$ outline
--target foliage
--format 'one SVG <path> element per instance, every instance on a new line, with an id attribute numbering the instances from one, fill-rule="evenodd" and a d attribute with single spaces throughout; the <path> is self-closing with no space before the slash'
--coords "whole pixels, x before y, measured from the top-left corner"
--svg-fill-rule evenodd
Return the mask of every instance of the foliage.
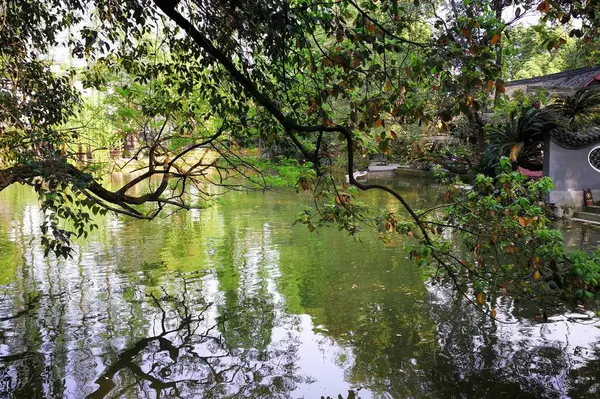
<path id="1" fill-rule="evenodd" d="M 592 296 L 598 287 L 597 280 L 599 276 L 598 257 L 582 252 L 566 252 L 560 231 L 554 229 L 550 218 L 551 212 L 545 208 L 544 197 L 554 186 L 548 177 L 537 180 L 527 180 L 523 174 L 512 170 L 509 158 L 501 158 L 499 174 L 494 178 L 478 175 L 471 191 L 454 195 L 450 191 L 450 198 L 455 204 L 448 209 L 448 223 L 459 227 L 462 237 L 470 252 L 467 258 L 459 261 L 465 268 L 474 291 L 475 299 L 481 306 L 486 297 L 492 307 L 499 293 L 532 300 L 544 307 L 556 306 L 561 298 L 579 296 L 573 293 L 579 287 L 584 287 L 586 293 Z M 452 273 L 460 273 L 465 271 L 455 269 Z"/>
<path id="2" fill-rule="evenodd" d="M 305 185 L 314 178 L 314 166 L 309 161 L 301 165 L 297 160 L 283 157 L 274 160 L 266 159 L 258 159 L 253 162 L 257 169 L 263 171 L 266 186 L 270 188 L 285 187 L 294 187 L 300 189 L 302 185 Z"/>
<path id="3" fill-rule="evenodd" d="M 566 256 L 567 262 L 572 266 L 569 272 L 570 282 L 570 293 L 574 298 L 583 299 L 594 297 L 600 287 L 600 251 L 598 251 L 592 256 L 585 252 L 581 251 L 571 251 Z"/>
<path id="4" fill-rule="evenodd" d="M 529 92 L 525 93 L 520 90 L 517 90 L 512 93 L 510 97 L 506 96 L 498 98 L 494 109 L 493 122 L 497 122 L 501 123 L 507 119 L 523 114 L 529 108 L 539 108 L 547 105 L 551 99 L 549 94 L 545 89 L 541 88 L 532 93 Z"/>
<path id="5" fill-rule="evenodd" d="M 413 124 L 402 126 L 392 127 L 393 134 L 386 145 L 390 150 L 394 160 L 401 163 L 421 166 L 428 170 L 431 164 L 441 164 L 452 172 L 465 173 L 471 169 L 475 150 L 473 144 L 473 133 L 469 128 L 468 122 L 463 118 L 459 118 L 456 123 L 452 122 L 448 124 L 448 132 L 440 132 L 438 127 L 431 124 L 424 126 Z"/>
<path id="6" fill-rule="evenodd" d="M 535 2 L 528 0 L 514 0 L 515 18 L 504 20 L 505 1 L 416 1 L 412 2 L 345 0 L 337 2 L 295 1 L 210 1 L 170 2 L 162 0 L 90 1 L 28 1 L 3 3 L 0 39 L 2 122 L 0 129 L 0 190 L 16 182 L 40 187 L 52 215 L 50 225 L 60 256 L 68 252 L 70 235 L 57 220 L 67 218 L 76 230 L 90 228 L 89 211 L 71 211 L 73 203 L 151 221 L 166 209 L 189 209 L 196 206 L 190 198 L 212 199 L 211 185 L 233 190 L 266 187 L 260 169 L 239 154 L 238 148 L 263 139 L 268 143 L 292 143 L 299 158 L 314 164 L 314 180 L 300 179 L 300 187 L 326 203 L 318 209 L 318 223 L 312 223 L 310 214 L 301 221 L 311 227 L 335 224 L 353 234 L 359 233 L 367 211 L 348 188 L 337 184 L 329 168 L 335 156 L 345 155 L 350 184 L 361 190 L 384 190 L 397 200 L 411 219 L 410 233 L 425 243 L 416 255 L 425 263 L 431 258 L 452 270 L 449 247 L 436 237 L 439 230 L 428 225 L 438 223 L 418 215 L 400 193 L 380 184 L 361 184 L 354 179 L 355 156 L 363 156 L 375 149 L 388 156 L 395 135 L 392 126 L 431 125 L 445 132 L 455 116 L 465 115 L 473 127 L 477 157 L 483 153 L 485 142 L 482 116 L 505 91 L 502 63 L 504 41 L 513 25 Z M 75 72 L 55 76 L 46 61 L 56 46 L 64 46 L 87 64 L 82 79 L 86 87 L 105 92 L 104 116 L 120 134 L 141 134 L 140 146 L 134 156 L 143 163 L 134 179 L 113 190 L 106 187 L 99 176 L 88 173 L 94 168 L 77 162 L 78 129 L 64 128 L 81 106 L 73 81 Z M 599 2 L 574 2 L 559 0 L 537 4 L 544 23 L 560 23 L 575 36 L 594 44 L 599 24 Z M 384 208 L 376 225 L 383 226 L 382 234 L 409 229 L 393 211 Z M 76 194 L 77 199 L 64 201 L 52 193 L 68 190 Z M 582 18 L 582 28 L 570 28 L 570 17 Z M 528 195 L 516 189 L 506 196 Z"/>
<path id="7" fill-rule="evenodd" d="M 512 161 L 504 156 L 499 163 L 496 178 L 481 174 L 476 177 L 471 189 L 461 189 L 460 182 L 447 180 L 448 188 L 442 192 L 442 203 L 430 209 L 418 211 L 416 219 L 402 212 L 384 212 L 373 214 L 372 210 L 360 206 L 360 202 L 350 194 L 342 201 L 329 199 L 322 209 L 304 211 L 298 222 L 307 225 L 310 231 L 333 224 L 354 234 L 360 233 L 359 223 L 375 226 L 385 243 L 392 243 L 398 235 L 408 237 L 407 249 L 415 263 L 429 272 L 434 279 L 452 282 L 457 290 L 486 311 L 489 316 L 495 317 L 494 306 L 496 298 L 503 295 L 533 301 L 547 312 L 559 306 L 563 300 L 582 300 L 595 295 L 599 287 L 600 271 L 597 255 L 579 251 L 566 251 L 561 233 L 552 227 L 552 211 L 546 208 L 544 198 L 553 188 L 553 182 L 547 177 L 537 180 L 529 180 L 522 173 L 512 170 Z M 452 246 L 457 233 L 465 246 Z"/>
<path id="8" fill-rule="evenodd" d="M 503 50 L 505 69 L 511 80 L 525 79 L 559 72 L 570 69 L 586 66 L 592 66 L 596 63 L 590 51 L 594 46 L 585 45 L 584 41 L 573 35 L 569 35 L 568 26 L 551 26 L 542 23 L 528 26 L 517 26 L 510 31 L 510 35 Z"/>
<path id="9" fill-rule="evenodd" d="M 578 90 L 574 95 L 561 97 L 556 98 L 553 103 L 547 108 L 556 114 L 561 120 L 564 126 L 574 131 L 580 130 L 590 126 L 600 125 L 600 90 L 593 87 Z"/>
<path id="10" fill-rule="evenodd" d="M 600 122 L 600 90 L 592 88 L 582 88 L 570 96 L 563 96 L 555 98 L 552 103 L 545 108 L 541 109 L 534 107 L 525 108 L 531 101 L 531 97 L 517 98 L 515 102 L 504 104 L 502 108 L 511 110 L 508 120 L 500 123 L 486 126 L 489 146 L 486 151 L 486 163 L 488 168 L 495 167 L 501 156 L 507 156 L 515 164 L 531 170 L 542 170 L 543 160 L 543 143 L 545 135 L 549 135 L 558 130 L 577 132 L 583 131 L 587 128 L 597 126 Z"/>
<path id="11" fill-rule="evenodd" d="M 535 108 L 529 108 L 523 112 L 523 114 L 517 118 L 513 117 L 507 122 L 501 125 L 491 125 L 487 127 L 487 135 L 490 145 L 488 148 L 488 166 L 495 166 L 494 163 L 502 156 L 508 156 L 512 162 L 533 170 L 541 170 L 543 162 L 543 136 L 556 126 L 558 120 L 553 112 L 541 111 Z"/>
<path id="12" fill-rule="evenodd" d="M 364 225 L 369 222 L 368 214 L 368 209 L 365 203 L 357 199 L 353 194 L 356 190 L 350 187 L 345 186 L 331 190 L 326 188 L 329 184 L 320 184 L 319 191 L 315 196 L 315 209 L 307 207 L 293 224 L 305 224 L 310 232 L 317 231 L 322 228 L 335 226 L 340 230 L 346 231 L 357 239 Z M 306 191 L 313 188 L 310 186 L 303 186 Z"/>

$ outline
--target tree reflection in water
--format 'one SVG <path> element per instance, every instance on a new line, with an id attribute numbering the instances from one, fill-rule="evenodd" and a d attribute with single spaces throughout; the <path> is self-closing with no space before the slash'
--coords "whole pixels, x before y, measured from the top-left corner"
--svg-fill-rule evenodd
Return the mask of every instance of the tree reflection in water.
<path id="1" fill-rule="evenodd" d="M 599 398 L 600 361 L 594 347 L 600 339 L 600 330 L 593 326 L 564 322 L 541 324 L 530 322 L 531 314 L 518 314 L 512 303 L 504 298 L 498 306 L 498 318 L 515 324 L 492 324 L 490 320 L 436 286 L 424 286 L 422 273 L 406 255 L 403 244 L 384 248 L 373 236 L 365 235 L 359 248 L 353 239 L 329 229 L 312 236 L 290 224 L 300 211 L 292 194 L 259 195 L 245 194 L 202 213 L 202 222 L 196 222 L 186 213 L 151 224 L 133 223 L 117 218 L 106 218 L 88 241 L 82 242 L 76 259 L 60 261 L 43 257 L 43 250 L 33 240 L 40 222 L 34 196 L 28 199 L 26 191 L 9 191 L 15 204 L 27 203 L 27 211 L 2 213 L 7 207 L 6 194 L 0 205 L 0 397 L 28 398 L 143 397 L 324 397 L 389 398 Z M 381 207 L 385 197 L 371 197 Z M 421 198 L 432 198 L 425 192 L 419 193 Z"/>
<path id="2" fill-rule="evenodd" d="M 600 359 L 593 346 L 600 347 L 597 319 L 584 322 L 562 321 L 539 323 L 531 319 L 538 309 L 516 304 L 508 298 L 499 298 L 497 305 L 499 322 L 494 322 L 462 299 L 453 300 L 449 293 L 438 287 L 430 286 L 432 316 L 436 323 L 440 354 L 439 371 L 435 390 L 446 397 L 537 398 L 600 398 L 600 385 L 597 378 L 600 373 Z"/>
<path id="3" fill-rule="evenodd" d="M 163 288 L 160 292 L 147 294 L 146 320 L 150 320 L 149 330 L 153 333 L 131 343 L 123 350 L 117 353 L 111 363 L 107 364 L 95 381 L 80 392 L 87 398 L 125 397 L 179 397 L 183 398 L 260 397 L 271 398 L 288 397 L 298 383 L 310 382 L 309 378 L 298 375 L 296 364 L 298 343 L 293 336 L 262 349 L 230 348 L 225 342 L 227 320 L 223 318 L 216 319 L 210 314 L 214 307 L 211 303 L 205 304 L 201 299 L 192 299 L 187 291 L 187 284 L 184 280 L 182 293 L 177 296 L 169 295 Z M 66 348 L 45 354 L 33 347 L 16 344 L 27 348 L 23 352 L 0 357 L 0 370 L 1 392 L 11 397 L 56 397 L 67 396 L 64 359 L 57 355 Z M 44 318 L 34 312 L 24 311 L 14 317 L 10 321 L 23 320 L 16 325 L 30 325 L 36 321 L 40 323 L 38 336 L 46 334 L 41 330 L 50 328 L 58 332 L 59 328 L 41 324 Z M 80 370 L 69 370 L 78 385 L 84 382 L 85 367 L 74 366 Z M 3 346 L 10 340 L 28 339 L 17 332 L 6 329 Z M 88 353 L 78 360 L 87 366 L 93 365 L 88 361 L 82 361 L 84 356 L 93 356 L 94 348 L 80 348 Z M 34 300 L 28 309 L 33 310 L 38 300 Z M 107 353 L 99 356 L 109 358 L 114 357 Z M 60 302 L 60 296 L 52 299 Z"/>

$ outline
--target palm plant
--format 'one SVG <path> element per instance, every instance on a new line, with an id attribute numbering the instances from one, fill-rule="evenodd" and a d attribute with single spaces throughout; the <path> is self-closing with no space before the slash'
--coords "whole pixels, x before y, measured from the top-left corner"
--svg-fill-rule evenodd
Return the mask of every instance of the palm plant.
<path id="1" fill-rule="evenodd" d="M 486 156 L 488 162 L 488 166 L 492 166 L 503 156 L 508 156 L 513 163 L 531 170 L 542 170 L 543 164 L 543 138 L 546 133 L 557 127 L 558 116 L 552 111 L 548 110 L 539 110 L 535 108 L 527 108 L 520 117 L 513 117 L 505 123 L 500 125 L 491 125 L 487 127 L 488 148 Z"/>
<path id="2" fill-rule="evenodd" d="M 578 131 L 582 129 L 596 125 L 600 125 L 600 89 L 594 88 L 585 88 L 579 90 L 572 96 L 559 97 L 554 100 L 553 104 L 549 105 L 547 109 L 557 114 L 561 119 L 566 127 L 573 131 Z"/>
<path id="3" fill-rule="evenodd" d="M 488 145 L 485 158 L 488 168 L 494 168 L 501 156 L 508 156 L 514 164 L 532 170 L 543 170 L 543 144 L 545 135 L 550 134 L 566 146 L 580 147 L 596 141 L 600 136 L 600 89 L 592 88 L 585 88 L 577 91 L 574 95 L 556 98 L 552 104 L 541 110 L 534 108 L 528 108 L 518 117 L 513 116 L 505 123 L 498 125 L 491 125 L 486 127 Z"/>

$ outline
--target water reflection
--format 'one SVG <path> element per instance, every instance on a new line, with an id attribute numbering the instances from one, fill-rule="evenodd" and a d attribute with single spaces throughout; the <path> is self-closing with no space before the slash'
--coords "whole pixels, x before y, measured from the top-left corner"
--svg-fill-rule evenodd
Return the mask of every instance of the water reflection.
<path id="1" fill-rule="evenodd" d="M 126 393 L 138 397 L 201 397 L 205 398 L 222 397 L 284 397 L 295 388 L 297 383 L 307 379 L 297 374 L 295 363 L 298 343 L 292 338 L 285 340 L 267 350 L 256 349 L 228 348 L 225 337 L 227 329 L 225 319 L 210 323 L 210 304 L 194 303 L 186 291 L 195 286 L 182 279 L 183 293 L 180 299 L 166 294 L 159 299 L 154 294 L 150 296 L 158 311 L 152 318 L 152 334 L 135 342 L 119 354 L 115 362 L 109 365 L 95 381 L 97 388 L 85 397 L 92 398 L 116 397 Z"/>
<path id="2" fill-rule="evenodd" d="M 1 320 L 3 333 L 0 378 L 3 393 L 16 397 L 81 397 L 92 398 L 115 397 L 286 397 L 300 382 L 309 382 L 308 378 L 301 375 L 296 367 L 298 340 L 289 333 L 275 341 L 271 339 L 263 349 L 253 346 L 235 346 L 227 340 L 231 327 L 237 326 L 236 315 L 231 318 L 218 316 L 213 304 L 206 304 L 201 294 L 206 276 L 191 277 L 174 277 L 173 282 L 179 287 L 176 293 L 170 294 L 166 289 L 158 288 L 141 292 L 136 289 L 121 292 L 130 306 L 120 306 L 118 310 L 101 315 L 80 305 L 87 302 L 84 298 L 77 304 L 64 293 L 48 296 L 38 296 L 28 299 L 24 309 Z"/>
<path id="3" fill-rule="evenodd" d="M 558 228 L 562 230 L 565 242 L 567 246 L 574 249 L 589 250 L 593 250 L 600 247 L 600 226 L 596 225 L 570 221 L 558 221 L 556 224 Z"/>
<path id="4" fill-rule="evenodd" d="M 508 298 L 498 298 L 497 305 L 499 322 L 494 322 L 471 306 L 463 299 L 454 300 L 449 292 L 440 287 L 430 286 L 432 314 L 437 326 L 440 351 L 448 357 L 453 368 L 449 378 L 455 383 L 446 389 L 447 394 L 460 394 L 470 397 L 490 396 L 511 398 L 516 397 L 549 398 L 586 397 L 580 386 L 579 369 L 584 366 L 597 369 L 599 361 L 596 353 L 600 345 L 599 320 L 559 321 L 540 323 L 533 320 L 531 310 L 526 306 L 519 306 Z M 589 397 L 597 397 L 589 390 Z"/>
<path id="5" fill-rule="evenodd" d="M 593 325 L 571 323 L 535 324 L 521 308 L 502 298 L 498 318 L 515 324 L 494 324 L 438 286 L 424 285 L 421 273 L 409 260 L 401 242 L 387 248 L 373 236 L 364 234 L 360 243 L 338 231 L 324 230 L 318 236 L 291 224 L 300 209 L 297 194 L 236 194 L 197 214 L 177 213 L 171 218 L 148 223 L 118 218 L 98 219 L 99 229 L 88 240 L 80 242 L 75 258 L 67 261 L 46 259 L 35 239 L 40 217 L 32 192 L 18 186 L 0 194 L 0 392 L 9 397 L 186 397 L 339 397 L 427 398 L 466 397 L 594 397 L 598 392 L 600 330 Z M 437 188 L 433 186 L 412 185 L 402 188 L 412 200 L 428 201 Z M 390 204 L 389 197 L 370 193 L 364 198 L 379 207 Z"/>

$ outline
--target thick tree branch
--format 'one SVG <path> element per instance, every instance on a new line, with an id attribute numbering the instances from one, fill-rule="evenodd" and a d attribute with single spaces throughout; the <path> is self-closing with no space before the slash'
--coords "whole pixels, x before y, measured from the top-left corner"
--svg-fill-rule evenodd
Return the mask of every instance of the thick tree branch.
<path id="1" fill-rule="evenodd" d="M 289 117 L 285 116 L 279 108 L 268 96 L 261 92 L 249 78 L 239 71 L 230 59 L 222 52 L 213 45 L 211 41 L 207 38 L 187 19 L 180 14 L 171 3 L 164 0 L 155 0 L 156 5 L 194 40 L 198 46 L 215 59 L 228 71 L 233 79 L 280 123 L 290 137 L 307 158 L 312 159 L 312 154 L 302 147 L 292 132 L 314 133 L 331 132 L 341 133 L 346 140 L 347 148 L 349 183 L 364 191 L 378 189 L 387 192 L 398 200 L 405 208 L 418 225 L 426 242 L 432 244 L 427 229 L 420 221 L 418 216 L 403 197 L 398 193 L 388 187 L 377 184 L 364 184 L 357 182 L 353 175 L 354 163 L 354 146 L 352 134 L 345 126 L 301 125 Z"/>

